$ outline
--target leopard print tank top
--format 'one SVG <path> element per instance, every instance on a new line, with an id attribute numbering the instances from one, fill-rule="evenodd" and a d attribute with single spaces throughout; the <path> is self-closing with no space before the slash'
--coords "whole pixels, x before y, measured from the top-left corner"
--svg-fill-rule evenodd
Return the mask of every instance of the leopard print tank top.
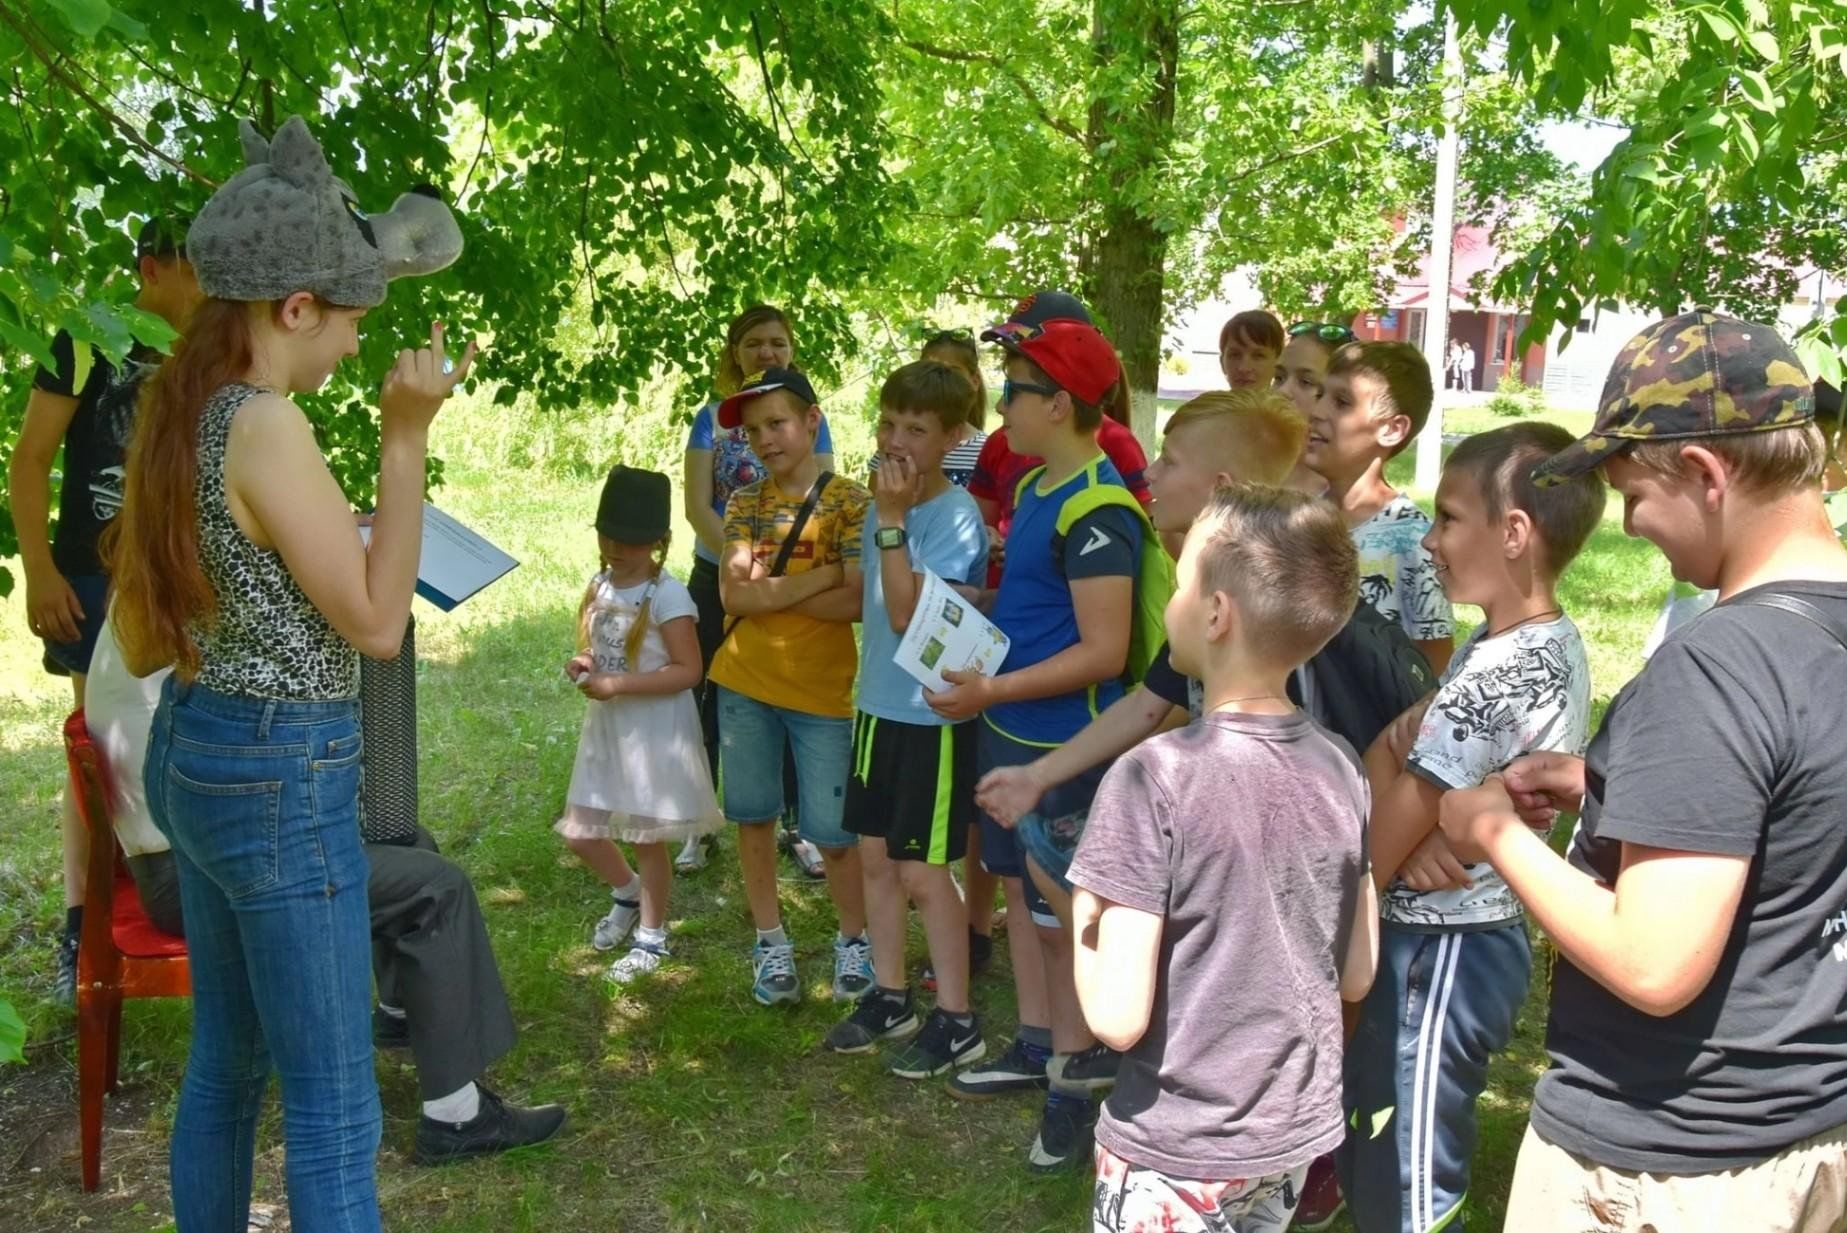
<path id="1" fill-rule="evenodd" d="M 335 630 L 301 590 L 278 553 L 255 545 L 235 523 L 225 494 L 224 469 L 228 432 L 237 409 L 260 390 L 256 387 L 235 382 L 218 390 L 209 400 L 200 420 L 195 496 L 202 569 L 217 598 L 217 618 L 210 626 L 197 625 L 190 631 L 202 654 L 198 683 L 222 693 L 291 700 L 337 700 L 357 696 L 359 655 Z"/>

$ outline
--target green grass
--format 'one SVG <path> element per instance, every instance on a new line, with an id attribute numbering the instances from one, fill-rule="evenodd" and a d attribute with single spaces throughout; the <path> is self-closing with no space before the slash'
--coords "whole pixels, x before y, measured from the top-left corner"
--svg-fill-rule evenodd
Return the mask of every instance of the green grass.
<path id="1" fill-rule="evenodd" d="M 586 937 L 605 894 L 549 832 L 568 781 L 582 702 L 561 677 L 575 602 L 593 557 L 595 482 L 501 475 L 454 463 L 439 502 L 521 558 L 522 567 L 448 616 L 419 605 L 423 819 L 479 889 L 522 1039 L 489 1079 L 513 1097 L 563 1100 L 573 1120 L 560 1142 L 513 1157 L 429 1172 L 407 1163 L 417 1106 L 413 1072 L 394 1057 L 378 1062 L 386 1125 L 379 1180 L 389 1227 L 441 1231 L 774 1229 L 779 1230 L 1069 1230 L 1085 1225 L 1089 1185 L 1082 1175 L 1040 1180 L 1023 1167 L 1037 1112 L 1032 1100 L 961 1104 L 936 1085 L 890 1080 L 872 1059 L 836 1059 L 819 1048 L 837 1009 L 825 1000 L 830 911 L 819 887 L 785 881 L 785 900 L 806 983 L 806 1002 L 793 1012 L 768 1012 L 749 1001 L 745 949 L 751 937 L 729 839 L 713 866 L 674 885 L 675 965 L 655 980 L 619 997 L 607 991 Z M 61 764 L 55 729 L 69 705 L 67 685 L 41 675 L 15 599 L 0 609 L 0 987 L 29 1020 L 28 1066 L 0 1071 L 0 1123 L 10 1130 L 0 1163 L 0 1229 L 139 1233 L 168 1226 L 164 1151 L 189 1028 L 186 1002 L 132 1002 L 124 1016 L 123 1093 L 111 1103 L 102 1192 L 84 1197 L 76 1186 L 73 1046 L 68 1015 L 46 1001 L 54 935 L 61 913 L 56 820 Z M 1565 602 L 1587 633 L 1600 703 L 1630 675 L 1667 577 L 1657 558 L 1608 519 L 1566 581 Z M 1537 981 L 1513 1048 L 1496 1062 L 1484 1103 L 1474 1202 L 1481 1227 L 1497 1227 L 1534 1079 L 1543 1066 L 1543 984 Z M 1003 1040 L 1014 1020 L 1004 964 L 975 988 L 991 1042 Z M 259 1143 L 258 1201 L 284 1203 L 274 1100 Z M 680 528 L 674 564 L 684 574 L 691 538 Z"/>

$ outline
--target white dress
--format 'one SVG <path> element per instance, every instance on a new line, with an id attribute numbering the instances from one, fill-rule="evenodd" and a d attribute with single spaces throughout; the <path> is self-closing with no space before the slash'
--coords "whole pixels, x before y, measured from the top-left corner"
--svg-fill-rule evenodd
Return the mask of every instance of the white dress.
<path id="1" fill-rule="evenodd" d="M 718 830 L 724 822 L 713 788 L 695 701 L 690 689 L 674 693 L 588 701 L 567 800 L 574 807 L 554 828 L 571 838 L 617 838 L 642 843 L 677 841 Z M 600 573 L 594 581 L 589 623 L 590 651 L 600 672 L 651 672 L 669 663 L 660 625 L 681 617 L 697 619 L 697 607 L 683 583 L 664 572 L 654 586 L 647 628 L 635 663 L 625 663 L 624 645 L 650 584 L 616 589 Z"/>

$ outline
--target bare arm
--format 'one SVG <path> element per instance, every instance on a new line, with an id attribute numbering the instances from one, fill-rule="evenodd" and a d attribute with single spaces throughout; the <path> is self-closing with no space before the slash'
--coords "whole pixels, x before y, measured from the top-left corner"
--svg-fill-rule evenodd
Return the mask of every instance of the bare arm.
<path id="1" fill-rule="evenodd" d="M 751 545 L 735 541 L 724 548 L 719 574 L 721 603 L 731 616 L 752 616 L 789 609 L 824 592 L 843 585 L 845 572 L 839 564 L 822 565 L 799 574 L 772 577 L 754 560 Z"/>
<path id="2" fill-rule="evenodd" d="M 875 548 L 878 558 L 883 599 L 891 631 L 901 635 L 906 632 L 913 616 L 922 586 L 922 575 L 913 571 L 908 551 L 902 548 L 885 550 Z M 957 587 L 958 594 L 966 588 Z"/>
<path id="3" fill-rule="evenodd" d="M 580 690 L 589 696 L 604 700 L 620 696 L 651 696 L 670 695 L 694 688 L 703 677 L 696 623 L 692 617 L 679 617 L 668 621 L 661 626 L 662 635 L 669 658 L 668 664 L 651 672 L 639 673 L 594 673 L 580 685 Z"/>
<path id="4" fill-rule="evenodd" d="M 724 547 L 724 523 L 722 515 L 713 509 L 712 499 L 714 491 L 714 450 L 689 448 L 685 451 L 683 469 L 683 513 L 698 542 L 715 556 L 722 555 Z"/>
<path id="5" fill-rule="evenodd" d="M 1360 900 L 1339 968 L 1339 996 L 1343 1002 L 1354 1003 L 1362 1001 L 1370 989 L 1376 974 L 1380 929 L 1380 913 L 1376 875 L 1361 878 Z"/>
<path id="6" fill-rule="evenodd" d="M 967 720 L 993 704 L 1056 696 L 1081 689 L 1121 675 L 1126 665 L 1132 619 L 1133 579 L 1122 574 L 1072 580 L 1070 585 L 1079 637 L 1075 644 L 1037 664 L 990 678 L 962 673 L 944 673 L 952 688 L 936 693 L 926 692 L 926 702 L 940 715 L 953 721 Z"/>
<path id="7" fill-rule="evenodd" d="M 1079 886 L 1073 891 L 1074 975 L 1079 1002 L 1086 1021 L 1097 1039 L 1115 1050 L 1128 1050 L 1145 1034 L 1151 1015 L 1164 918 L 1100 898 Z"/>
<path id="8" fill-rule="evenodd" d="M 819 620 L 848 623 L 858 621 L 862 614 L 863 577 L 858 566 L 835 566 L 843 572 L 841 583 L 792 606 L 790 610 Z"/>
<path id="9" fill-rule="evenodd" d="M 1364 763 L 1371 789 L 1370 844 L 1373 866 L 1373 881 L 1381 892 L 1390 884 L 1407 857 L 1437 825 L 1438 811 L 1445 789 L 1406 768 L 1400 758 L 1394 757 L 1387 740 L 1389 733 L 1383 733 L 1366 752 Z"/>
<path id="10" fill-rule="evenodd" d="M 362 653 L 378 659 L 394 656 L 401 645 L 419 563 L 428 426 L 450 391 L 465 377 L 475 352 L 472 341 L 451 375 L 442 373 L 442 327 L 433 325 L 431 347 L 401 353 L 381 392 L 381 459 L 370 549 L 362 543 L 346 499 L 326 466 L 305 415 L 285 397 L 262 393 L 246 402 L 233 419 L 225 460 L 227 501 L 239 526 L 256 544 L 276 550 L 303 592 L 342 637 Z"/>
<path id="11" fill-rule="evenodd" d="M 1177 714 L 1183 721 L 1187 713 L 1143 685 L 1111 705 L 1068 741 L 1023 766 L 995 768 L 983 776 L 977 786 L 977 797 L 984 810 L 1000 824 L 1010 826 L 1035 807 L 1043 793 L 1102 763 L 1111 760 L 1148 738 Z"/>
<path id="12" fill-rule="evenodd" d="M 29 625 L 33 632 L 61 641 L 76 641 L 84 612 L 74 592 L 53 561 L 50 542 L 51 467 L 77 409 L 77 398 L 33 389 L 28 398 L 25 415 L 8 469 L 9 501 L 26 582 L 26 600 Z"/>
<path id="13" fill-rule="evenodd" d="M 1564 955 L 1622 1000 L 1650 1015 L 1667 1016 L 1687 1006 L 1712 980 L 1741 902 L 1750 863 L 1746 857 L 1680 851 L 1623 843 L 1621 866 L 1613 888 L 1571 865 L 1520 819 L 1499 777 L 1492 777 L 1480 787 L 1446 794 L 1442 809 L 1442 827 L 1465 860 L 1478 853 L 1490 861 Z"/>

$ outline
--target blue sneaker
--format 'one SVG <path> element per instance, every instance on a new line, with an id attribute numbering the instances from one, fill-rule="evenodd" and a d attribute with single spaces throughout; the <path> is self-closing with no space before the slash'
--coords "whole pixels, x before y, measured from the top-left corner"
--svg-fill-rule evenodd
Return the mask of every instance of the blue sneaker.
<path id="1" fill-rule="evenodd" d="M 759 940 L 753 948 L 753 979 L 752 996 L 762 1005 L 792 1004 L 800 1001 L 800 989 L 796 971 L 793 944 L 786 942 L 780 945 L 769 945 Z"/>

